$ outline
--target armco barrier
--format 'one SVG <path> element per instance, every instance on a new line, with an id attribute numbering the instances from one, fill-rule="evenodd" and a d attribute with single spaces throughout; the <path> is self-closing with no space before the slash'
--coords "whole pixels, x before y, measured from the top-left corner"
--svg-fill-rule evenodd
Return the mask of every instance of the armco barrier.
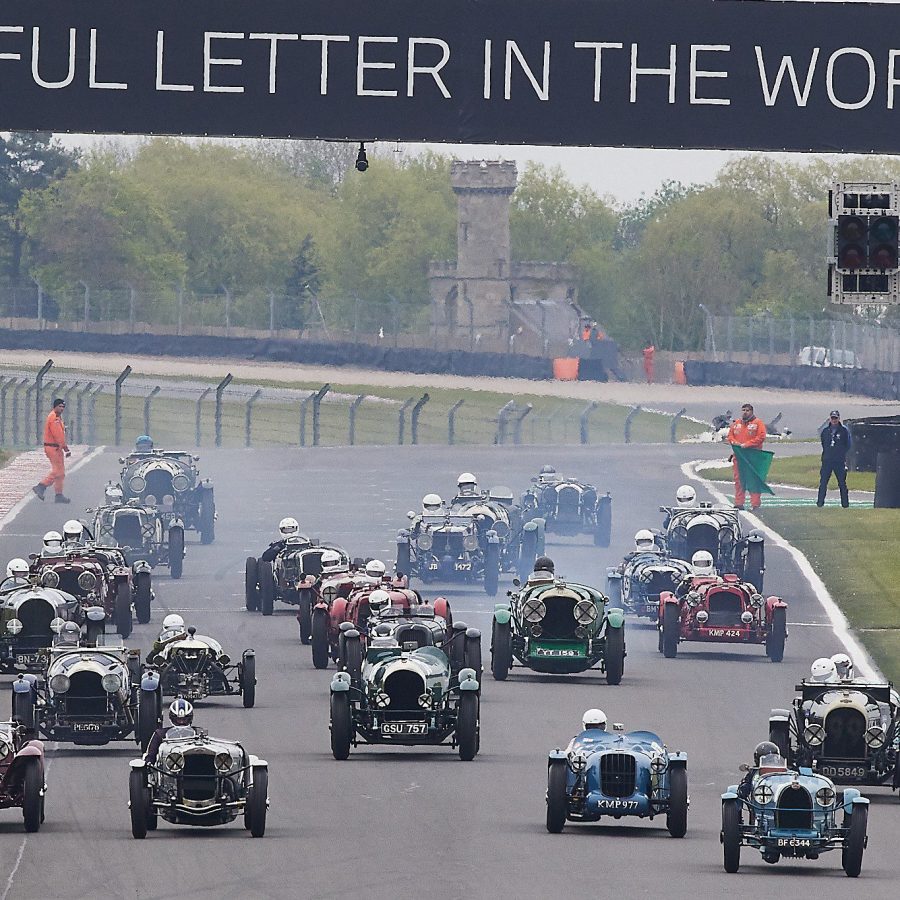
<path id="1" fill-rule="evenodd" d="M 466 376 L 514 377 L 537 380 L 552 378 L 552 360 L 544 358 L 510 353 L 484 353 L 422 349 L 406 349 L 363 344 L 293 341 L 285 339 L 266 339 L 135 334 L 111 335 L 56 330 L 22 331 L 0 329 L 0 348 L 105 353 L 204 358 L 241 358 L 316 365 L 350 366 L 424 374 L 452 374 Z"/>

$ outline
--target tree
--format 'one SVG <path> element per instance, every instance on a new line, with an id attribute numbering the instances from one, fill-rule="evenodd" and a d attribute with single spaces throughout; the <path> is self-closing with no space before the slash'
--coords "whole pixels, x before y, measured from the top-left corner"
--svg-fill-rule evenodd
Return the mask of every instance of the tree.
<path id="1" fill-rule="evenodd" d="M 282 327 L 303 329 L 308 321 L 310 304 L 316 301 L 320 290 L 321 282 L 319 265 L 316 260 L 316 251 L 311 233 L 307 234 L 301 244 L 297 254 L 291 262 L 289 274 L 285 282 L 285 293 L 288 305 L 284 312 L 280 323 Z"/>

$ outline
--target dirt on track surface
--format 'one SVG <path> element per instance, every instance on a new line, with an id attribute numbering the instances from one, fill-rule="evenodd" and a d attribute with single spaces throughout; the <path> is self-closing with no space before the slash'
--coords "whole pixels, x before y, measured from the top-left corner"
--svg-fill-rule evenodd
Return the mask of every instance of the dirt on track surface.
<path id="1" fill-rule="evenodd" d="M 844 418 L 886 414 L 886 410 L 896 408 L 896 403 L 852 395 L 753 388 L 659 384 L 648 385 L 636 382 L 569 382 L 380 371 L 360 368 L 295 364 L 237 359 L 187 359 L 179 357 L 130 356 L 63 351 L 50 354 L 58 369 L 118 374 L 126 364 L 132 365 L 135 374 L 219 380 L 228 371 L 238 380 L 249 382 L 303 383 L 392 387 L 434 387 L 580 399 L 660 410 L 673 413 L 685 407 L 689 416 L 707 421 L 729 409 L 736 413 L 744 401 L 753 402 L 758 415 L 766 421 L 783 412 L 781 427 L 790 428 L 797 436 L 812 437 L 834 406 L 838 404 Z M 5 350 L 0 366 L 39 368 L 48 357 L 48 351 Z"/>

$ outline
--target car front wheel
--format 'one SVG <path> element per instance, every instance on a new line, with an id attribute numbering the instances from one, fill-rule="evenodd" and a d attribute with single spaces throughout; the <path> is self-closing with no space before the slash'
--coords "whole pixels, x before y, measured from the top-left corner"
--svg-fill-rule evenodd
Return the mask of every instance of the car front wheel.
<path id="1" fill-rule="evenodd" d="M 567 767 L 565 761 L 555 761 L 550 764 L 548 771 L 546 826 L 548 832 L 557 834 L 562 832 L 566 823 L 568 807 L 567 782 Z"/>

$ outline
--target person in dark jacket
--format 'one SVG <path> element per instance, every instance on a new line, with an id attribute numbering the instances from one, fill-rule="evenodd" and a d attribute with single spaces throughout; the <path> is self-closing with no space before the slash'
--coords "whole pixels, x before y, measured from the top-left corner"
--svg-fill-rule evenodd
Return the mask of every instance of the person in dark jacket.
<path id="1" fill-rule="evenodd" d="M 846 478 L 847 474 L 846 457 L 851 445 L 851 436 L 849 430 L 842 422 L 838 410 L 832 410 L 828 422 L 821 428 L 820 437 L 822 448 L 820 478 L 817 502 L 817 507 L 823 507 L 831 475 L 835 475 L 840 493 L 842 507 L 849 508 L 849 500 Z"/>

